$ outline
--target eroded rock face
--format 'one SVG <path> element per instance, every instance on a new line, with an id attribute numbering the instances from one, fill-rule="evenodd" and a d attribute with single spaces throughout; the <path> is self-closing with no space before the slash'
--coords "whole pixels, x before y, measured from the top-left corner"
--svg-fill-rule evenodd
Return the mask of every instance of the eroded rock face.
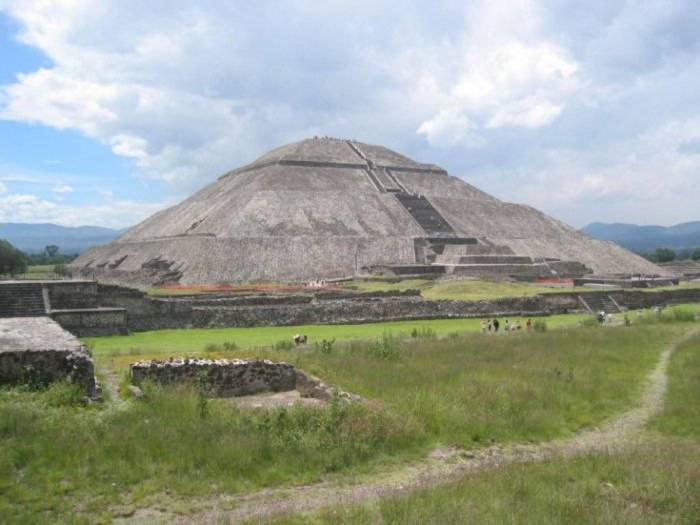
<path id="1" fill-rule="evenodd" d="M 0 384 L 27 384 L 42 385 L 67 378 L 84 387 L 87 397 L 98 398 L 100 394 L 94 375 L 94 364 L 87 348 L 77 339 L 52 320 L 46 317 L 35 318 L 8 318 L 0 319 Z"/>
<path id="2" fill-rule="evenodd" d="M 302 397 L 309 397 L 327 401 L 337 397 L 344 400 L 357 401 L 358 397 L 328 386 L 319 379 L 297 369 L 289 363 L 265 360 L 191 359 L 172 359 L 167 361 L 149 360 L 130 364 L 131 381 L 137 385 L 148 379 L 163 384 L 191 383 L 195 385 L 207 395 L 214 397 L 233 397 L 257 394 L 263 392 L 279 392 L 298 390 Z"/>

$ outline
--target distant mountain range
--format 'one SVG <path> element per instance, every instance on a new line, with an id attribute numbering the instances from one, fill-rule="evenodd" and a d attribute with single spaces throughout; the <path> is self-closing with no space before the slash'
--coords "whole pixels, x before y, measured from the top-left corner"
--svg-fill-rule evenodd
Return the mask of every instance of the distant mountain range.
<path id="1" fill-rule="evenodd" d="M 613 241 L 622 246 L 638 253 L 647 253 L 652 252 L 658 248 L 668 248 L 678 251 L 689 251 L 700 247 L 700 221 L 695 221 L 668 227 L 658 226 L 641 226 L 632 224 L 616 223 L 611 224 L 601 223 L 592 223 L 581 230 L 596 239 Z"/>
<path id="2" fill-rule="evenodd" d="M 92 246 L 109 243 L 127 230 L 125 229 L 118 230 L 107 228 L 90 226 L 68 227 L 49 223 L 37 224 L 15 223 L 0 223 L 0 239 L 5 239 L 19 249 L 27 253 L 42 253 L 46 245 L 55 245 L 59 247 L 59 253 L 64 254 L 81 253 Z"/>

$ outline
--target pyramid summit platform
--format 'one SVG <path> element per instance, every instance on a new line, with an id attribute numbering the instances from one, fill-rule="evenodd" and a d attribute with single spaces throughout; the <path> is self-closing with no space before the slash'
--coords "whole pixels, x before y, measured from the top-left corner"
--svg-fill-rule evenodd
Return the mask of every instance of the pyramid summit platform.
<path id="1" fill-rule="evenodd" d="M 531 207 L 498 200 L 432 164 L 416 162 L 385 147 L 332 138 L 311 138 L 276 148 L 250 164 L 225 174 L 181 203 L 151 216 L 111 243 L 88 250 L 70 265 L 73 274 L 131 285 L 151 286 L 171 282 L 183 284 L 212 284 L 226 282 L 294 282 L 351 277 L 370 273 L 409 274 L 458 274 L 478 276 L 553 276 L 665 274 L 658 266 L 610 242 L 597 241 Z"/>

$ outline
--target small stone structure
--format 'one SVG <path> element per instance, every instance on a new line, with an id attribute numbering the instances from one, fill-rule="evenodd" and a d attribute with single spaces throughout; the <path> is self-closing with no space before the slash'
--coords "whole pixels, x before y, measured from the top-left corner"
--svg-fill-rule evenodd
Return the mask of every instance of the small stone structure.
<path id="1" fill-rule="evenodd" d="M 73 336 L 48 317 L 24 317 L 20 318 L 0 318 L 0 384 L 45 384 L 62 379 L 67 378 L 84 387 L 87 397 L 98 398 L 100 393 L 94 374 L 94 364 L 88 349 Z"/>
<path id="2" fill-rule="evenodd" d="M 319 379 L 300 370 L 288 363 L 265 360 L 191 359 L 186 358 L 163 361 L 153 360 L 138 361 L 130 365 L 131 382 L 138 385 L 147 379 L 163 384 L 191 383 L 196 385 L 207 395 L 213 397 L 234 397 L 258 394 L 262 392 L 280 392 L 298 390 L 301 396 L 328 401 L 335 397 L 350 401 L 358 401 L 358 397 L 327 385 Z"/>
<path id="3" fill-rule="evenodd" d="M 30 317 L 49 316 L 74 335 L 81 337 L 116 335 L 128 335 L 126 308 L 119 307 L 104 308 L 100 306 L 97 281 L 83 280 L 33 280 L 31 281 L 0 281 L 0 318 L 9 317 Z"/>

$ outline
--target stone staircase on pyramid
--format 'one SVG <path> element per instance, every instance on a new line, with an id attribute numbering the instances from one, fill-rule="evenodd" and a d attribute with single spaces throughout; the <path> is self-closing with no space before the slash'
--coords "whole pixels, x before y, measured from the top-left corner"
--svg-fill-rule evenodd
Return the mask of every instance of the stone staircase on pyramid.
<path id="1" fill-rule="evenodd" d="M 594 315 L 601 311 L 607 313 L 617 313 L 622 311 L 622 309 L 612 296 L 603 292 L 593 292 L 595 293 L 580 294 L 578 297 L 579 301 L 586 311 Z"/>
<path id="2" fill-rule="evenodd" d="M 13 282 L 0 286 L 0 317 L 35 317 L 47 315 L 43 286 L 39 283 L 31 283 Z"/>

